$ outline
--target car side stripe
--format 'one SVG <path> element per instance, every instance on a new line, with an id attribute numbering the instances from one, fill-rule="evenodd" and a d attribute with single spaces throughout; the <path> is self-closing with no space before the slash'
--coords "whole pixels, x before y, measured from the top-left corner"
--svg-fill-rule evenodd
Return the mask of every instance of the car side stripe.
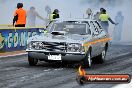
<path id="1" fill-rule="evenodd" d="M 88 42 L 83 45 L 83 46 L 87 46 L 95 44 L 101 42 L 105 42 L 111 40 L 111 38 L 106 38 L 102 39 L 96 40 L 92 42 Z"/>

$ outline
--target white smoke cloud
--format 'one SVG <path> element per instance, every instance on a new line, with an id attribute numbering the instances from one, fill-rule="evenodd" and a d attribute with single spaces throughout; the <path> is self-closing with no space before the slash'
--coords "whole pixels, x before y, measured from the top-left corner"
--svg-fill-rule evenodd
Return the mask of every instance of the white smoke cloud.
<path id="1" fill-rule="evenodd" d="M 91 8 L 92 9 L 94 13 L 100 9 L 102 7 L 106 8 L 107 11 L 113 20 L 114 20 L 115 17 L 117 12 L 119 11 L 123 11 L 122 12 L 125 17 L 123 30 L 122 37 L 122 41 L 132 41 L 131 35 L 132 31 L 131 29 L 132 27 L 131 23 L 132 17 L 132 13 L 130 9 L 132 8 L 132 4 L 131 6 L 132 0 L 0 0 L 0 20 L 1 18 L 0 24 L 12 24 L 12 22 L 13 14 L 16 8 L 16 4 L 19 2 L 22 2 L 24 5 L 24 9 L 28 10 L 31 6 L 35 6 L 37 11 L 39 12 L 41 16 L 46 17 L 47 17 L 47 14 L 44 7 L 48 5 L 51 9 L 52 11 L 57 8 L 60 12 L 60 17 L 63 18 L 69 18 L 71 16 L 73 18 L 83 18 L 83 14 L 85 18 L 86 16 L 86 10 L 87 8 Z M 38 19 L 37 20 L 37 25 L 43 25 L 44 23 L 44 22 Z M 113 25 L 110 25 L 112 29 L 110 29 L 110 33 L 112 36 L 113 27 L 114 29 Z M 108 1 L 115 1 L 115 3 L 111 2 Z"/>

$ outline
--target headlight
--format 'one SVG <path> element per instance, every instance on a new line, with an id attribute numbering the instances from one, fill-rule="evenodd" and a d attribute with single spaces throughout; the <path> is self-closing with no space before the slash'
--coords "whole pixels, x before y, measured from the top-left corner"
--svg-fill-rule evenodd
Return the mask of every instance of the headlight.
<path id="1" fill-rule="evenodd" d="M 28 49 L 42 49 L 43 45 L 42 42 L 30 42 L 28 45 Z"/>
<path id="2" fill-rule="evenodd" d="M 33 48 L 36 49 L 42 49 L 43 45 L 42 42 L 33 42 L 32 45 Z"/>
<path id="3" fill-rule="evenodd" d="M 67 44 L 67 52 L 83 52 L 84 50 L 82 45 L 81 44 L 77 44 L 71 43 L 72 44 Z"/>

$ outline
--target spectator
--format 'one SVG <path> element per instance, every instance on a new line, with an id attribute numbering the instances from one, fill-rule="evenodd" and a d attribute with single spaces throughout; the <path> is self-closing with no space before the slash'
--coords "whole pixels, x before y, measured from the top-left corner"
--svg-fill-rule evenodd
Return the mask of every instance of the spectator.
<path id="1" fill-rule="evenodd" d="M 99 20 L 100 12 L 97 12 L 94 16 L 94 20 L 100 21 Z"/>
<path id="2" fill-rule="evenodd" d="M 88 19 L 92 18 L 93 14 L 91 9 L 89 7 L 86 11 L 87 17 Z"/>
<path id="3" fill-rule="evenodd" d="M 30 10 L 28 11 L 27 12 L 28 25 L 31 26 L 35 26 L 36 25 L 35 21 L 36 23 L 36 17 L 40 18 L 41 20 L 45 21 L 45 19 L 39 15 L 37 11 L 36 12 L 35 7 L 30 7 Z"/>

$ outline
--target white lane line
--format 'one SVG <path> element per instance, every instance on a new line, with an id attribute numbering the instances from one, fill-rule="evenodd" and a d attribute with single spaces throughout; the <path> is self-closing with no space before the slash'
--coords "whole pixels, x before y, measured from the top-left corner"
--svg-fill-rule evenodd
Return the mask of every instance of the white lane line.
<path id="1" fill-rule="evenodd" d="M 42 70 L 46 72 L 52 70 L 50 69 L 45 69 L 47 70 Z"/>
<path id="2" fill-rule="evenodd" d="M 35 74 L 29 79 L 34 79 L 39 78 L 45 75 L 45 73 L 41 73 L 39 74 Z"/>
<path id="3" fill-rule="evenodd" d="M 0 56 L 0 58 L 8 57 L 13 56 L 17 56 L 26 54 L 28 53 L 22 53 L 18 54 L 8 55 L 5 56 L 5 55 Z"/>
<path id="4" fill-rule="evenodd" d="M 130 83 L 126 84 L 120 84 L 113 87 L 111 88 L 132 88 L 132 80 Z"/>
<path id="5" fill-rule="evenodd" d="M 64 69 L 62 68 L 58 68 L 60 69 L 54 69 L 55 71 L 62 70 Z"/>
<path id="6" fill-rule="evenodd" d="M 127 53 L 118 54 L 117 57 L 122 56 L 124 56 L 131 53 L 129 52 L 125 52 Z"/>

